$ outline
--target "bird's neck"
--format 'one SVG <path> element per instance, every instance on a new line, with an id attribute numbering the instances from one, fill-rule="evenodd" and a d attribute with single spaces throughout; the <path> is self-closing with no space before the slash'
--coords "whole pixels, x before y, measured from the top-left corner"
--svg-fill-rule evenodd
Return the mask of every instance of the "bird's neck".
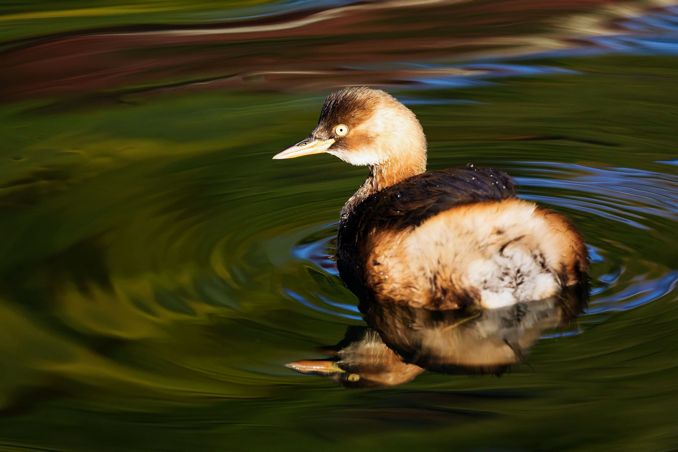
<path id="1" fill-rule="evenodd" d="M 341 214 L 341 221 L 346 220 L 360 203 L 370 196 L 398 183 L 408 178 L 422 173 L 426 171 L 426 160 L 424 153 L 424 158 L 416 161 L 403 162 L 403 161 L 396 162 L 388 161 L 375 165 L 370 166 L 370 174 L 363 184 L 346 203 L 342 209 Z"/>

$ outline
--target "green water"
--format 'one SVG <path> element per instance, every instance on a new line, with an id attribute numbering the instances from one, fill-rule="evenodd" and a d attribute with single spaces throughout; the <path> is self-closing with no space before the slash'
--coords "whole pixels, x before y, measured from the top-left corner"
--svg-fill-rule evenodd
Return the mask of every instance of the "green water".
<path id="1" fill-rule="evenodd" d="M 515 5 L 510 12 L 502 1 L 371 8 L 346 2 L 296 3 L 213 5 L 147 1 L 143 16 L 98 11 L 74 16 L 72 2 L 56 2 L 49 18 L 39 1 L 9 8 L 0 15 L 4 47 L 0 57 L 0 359 L 0 447 L 4 450 L 410 450 L 414 448 L 493 449 L 668 450 L 678 448 L 677 240 L 678 9 L 648 10 L 653 4 L 638 2 L 634 17 L 620 17 L 597 5 Z M 416 111 L 429 139 L 429 167 L 435 169 L 472 163 L 504 169 L 517 178 L 520 195 L 567 214 L 582 232 L 592 253 L 592 294 L 588 309 L 569 329 L 543 336 L 521 363 L 500 377 L 426 372 L 405 385 L 386 389 L 347 389 L 326 378 L 294 374 L 284 363 L 319 356 L 318 347 L 338 343 L 348 326 L 363 326 L 354 296 L 340 283 L 330 258 L 338 211 L 366 174 L 328 156 L 272 162 L 271 155 L 309 134 L 325 94 L 344 83 L 366 83 L 386 88 Z M 181 34 L 183 24 L 216 27 L 228 20 L 251 28 L 235 34 Z M 576 19 L 595 18 L 602 28 L 573 28 Z M 316 22 L 323 10 L 335 12 Z"/>

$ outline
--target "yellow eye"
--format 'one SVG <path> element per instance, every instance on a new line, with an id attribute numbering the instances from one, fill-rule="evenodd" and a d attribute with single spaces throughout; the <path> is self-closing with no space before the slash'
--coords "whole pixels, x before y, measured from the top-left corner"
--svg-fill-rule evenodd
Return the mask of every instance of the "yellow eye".
<path id="1" fill-rule="evenodd" d="M 348 133 L 348 128 L 349 127 L 344 124 L 339 124 L 334 128 L 334 132 L 336 136 L 342 137 L 346 136 Z"/>
<path id="2" fill-rule="evenodd" d="M 360 380 L 360 375 L 356 374 L 349 374 L 347 377 L 348 381 L 351 382 L 356 382 Z"/>

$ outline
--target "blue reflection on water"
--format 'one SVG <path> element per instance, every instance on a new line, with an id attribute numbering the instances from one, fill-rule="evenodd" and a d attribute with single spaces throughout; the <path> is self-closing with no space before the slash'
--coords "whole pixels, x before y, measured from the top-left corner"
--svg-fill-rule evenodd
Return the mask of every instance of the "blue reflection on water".
<path id="1" fill-rule="evenodd" d="M 599 250 L 595 247 L 591 245 L 587 245 L 587 249 L 589 256 L 590 259 L 592 263 L 600 263 L 604 261 L 604 257 L 601 254 Z"/>
<path id="2" fill-rule="evenodd" d="M 324 302 L 329 305 L 337 308 L 342 309 L 359 314 L 360 314 L 360 312 L 357 306 L 344 303 L 341 303 L 333 301 L 326 297 L 320 295 L 319 298 Z M 353 318 L 361 318 L 359 317 L 350 317 Z"/>
<path id="3" fill-rule="evenodd" d="M 591 302 L 590 306 L 587 310 L 587 314 L 597 314 L 605 312 L 625 311 L 636 308 L 658 299 L 670 293 L 675 289 L 678 282 L 678 271 L 672 271 L 659 278 L 653 279 L 639 280 L 635 281 L 632 285 L 612 295 L 605 297 L 601 297 Z"/>
<path id="4" fill-rule="evenodd" d="M 591 203 L 589 198 L 583 198 L 577 199 L 551 196 L 531 195 L 523 195 L 522 198 L 537 202 L 549 204 L 554 204 L 574 210 L 593 214 L 612 221 L 620 222 L 639 229 L 649 230 L 652 229 L 638 222 L 625 217 L 621 215 L 623 213 L 630 214 L 621 210 L 607 207 Z M 618 212 L 620 215 L 616 214 L 612 212 Z"/>
<path id="5" fill-rule="evenodd" d="M 525 198 L 557 204 L 591 213 L 616 221 L 621 221 L 636 228 L 649 229 L 646 225 L 634 220 L 650 215 L 673 219 L 678 215 L 678 192 L 675 188 L 678 184 L 678 176 L 631 168 L 597 168 L 580 165 L 554 162 L 520 162 L 520 164 L 534 167 L 534 173 L 544 172 L 538 167 L 545 166 L 560 172 L 560 178 L 520 177 L 515 178 L 519 185 L 529 187 L 539 187 L 564 189 L 574 192 L 584 192 L 585 196 L 560 197 L 556 200 L 550 197 L 531 194 L 526 194 Z"/>
<path id="6" fill-rule="evenodd" d="M 600 36 L 591 36 L 582 40 L 583 46 L 540 53 L 530 57 L 563 57 L 592 56 L 611 53 L 641 55 L 678 55 L 678 6 L 664 8 L 657 12 L 631 18 L 619 23 L 621 29 L 619 33 Z"/>
<path id="7" fill-rule="evenodd" d="M 575 70 L 536 64 L 519 64 L 515 62 L 549 58 L 596 56 L 606 54 L 663 55 L 678 55 L 678 7 L 669 7 L 658 12 L 628 19 L 619 23 L 620 31 L 616 34 L 611 31 L 607 34 L 578 38 L 575 46 L 570 42 L 568 48 L 549 51 L 539 51 L 531 54 L 516 56 L 483 57 L 474 59 L 472 63 L 459 65 L 446 65 L 427 63 L 405 62 L 389 63 L 378 65 L 381 70 L 391 67 L 436 70 L 442 72 L 448 68 L 452 74 L 428 75 L 407 79 L 429 88 L 438 88 L 457 89 L 492 85 L 491 79 L 528 76 L 578 74 Z M 369 70 L 370 65 L 363 65 L 357 70 Z"/>
<path id="8" fill-rule="evenodd" d="M 362 318 L 360 315 L 350 314 L 343 312 L 326 308 L 322 306 L 318 306 L 302 295 L 290 289 L 285 289 L 284 293 L 304 306 L 318 312 L 332 316 L 336 316 L 353 320 L 361 320 Z M 329 302 L 330 306 L 336 307 L 354 312 L 358 312 L 356 307 L 336 302 Z M 324 302 L 330 301 L 324 297 L 319 297 Z"/>
<path id="9" fill-rule="evenodd" d="M 456 72 L 451 74 L 442 74 L 434 76 L 430 75 L 412 78 L 411 81 L 417 82 L 430 88 L 454 88 L 452 89 L 486 86 L 494 84 L 488 80 L 501 78 L 561 74 L 575 74 L 578 72 L 567 69 L 552 66 L 536 65 L 528 65 L 501 63 L 489 63 L 478 63 L 466 65 L 452 66 L 446 67 L 451 71 Z M 444 66 L 438 66 L 426 65 L 430 68 L 438 69 L 444 72 Z"/>

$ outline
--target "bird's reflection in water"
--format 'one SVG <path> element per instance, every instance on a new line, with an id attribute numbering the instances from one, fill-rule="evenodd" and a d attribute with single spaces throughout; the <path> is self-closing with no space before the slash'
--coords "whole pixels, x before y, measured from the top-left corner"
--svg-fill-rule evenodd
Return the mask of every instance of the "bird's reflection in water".
<path id="1" fill-rule="evenodd" d="M 306 360 L 291 363 L 287 366 L 301 373 L 324 375 L 332 378 L 347 386 L 392 386 L 409 382 L 426 370 L 447 373 L 478 373 L 501 374 L 513 364 L 523 361 L 528 350 L 547 330 L 566 326 L 574 320 L 586 305 L 588 291 L 582 285 L 566 288 L 559 296 L 544 300 L 518 304 L 498 309 L 486 310 L 482 309 L 438 311 L 426 309 L 417 309 L 401 305 L 375 304 L 361 307 L 368 327 L 350 327 L 341 343 L 326 349 L 332 359 Z"/>

